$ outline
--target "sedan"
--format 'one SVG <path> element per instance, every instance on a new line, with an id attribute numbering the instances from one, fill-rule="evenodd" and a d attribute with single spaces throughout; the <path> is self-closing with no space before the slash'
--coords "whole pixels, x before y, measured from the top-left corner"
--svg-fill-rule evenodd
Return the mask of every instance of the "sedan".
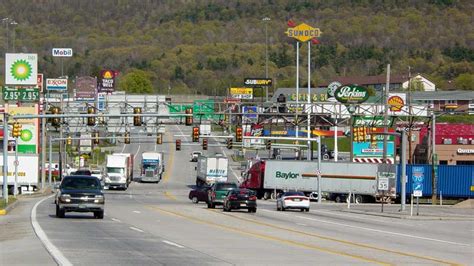
<path id="1" fill-rule="evenodd" d="M 211 187 L 204 186 L 202 187 L 197 187 L 193 189 L 190 191 L 188 196 L 191 201 L 196 204 L 200 202 L 207 202 L 208 196 L 208 192 L 210 188 Z"/>
<path id="2" fill-rule="evenodd" d="M 256 200 L 257 200 L 256 193 L 251 190 L 240 188 L 229 190 L 224 200 L 223 205 L 223 211 L 229 212 L 233 209 L 246 209 L 250 212 L 255 213 L 257 209 L 257 205 Z"/>
<path id="3" fill-rule="evenodd" d="M 310 199 L 302 192 L 284 192 L 284 193 L 280 195 L 277 199 L 277 210 L 280 211 L 284 211 L 287 209 L 299 209 L 302 211 L 306 211 L 308 212 L 310 208 Z"/>

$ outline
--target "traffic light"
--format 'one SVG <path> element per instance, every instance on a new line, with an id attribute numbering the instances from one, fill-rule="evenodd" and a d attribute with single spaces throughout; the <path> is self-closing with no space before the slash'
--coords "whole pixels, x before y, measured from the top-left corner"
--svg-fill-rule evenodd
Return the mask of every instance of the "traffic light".
<path id="1" fill-rule="evenodd" d="M 94 117 L 87 117 L 87 125 L 90 126 L 95 126 L 96 122 L 96 118 Z M 95 108 L 91 106 L 90 105 L 87 109 L 87 114 L 95 114 Z"/>
<path id="2" fill-rule="evenodd" d="M 207 150 L 208 148 L 208 140 L 209 139 L 205 138 L 203 140 L 202 146 L 203 144 L 203 150 Z"/>
<path id="3" fill-rule="evenodd" d="M 73 137 L 69 136 L 67 138 L 66 144 L 68 145 L 72 145 L 72 138 Z"/>
<path id="4" fill-rule="evenodd" d="M 266 149 L 269 150 L 271 149 L 271 143 L 272 145 L 271 140 L 266 140 Z"/>
<path id="5" fill-rule="evenodd" d="M 186 116 L 185 119 L 185 125 L 187 126 L 191 126 L 193 123 L 193 118 L 192 113 L 193 115 L 193 109 L 191 108 L 186 108 L 185 113 L 187 114 L 191 114 L 191 116 Z"/>
<path id="6" fill-rule="evenodd" d="M 93 143 L 97 145 L 98 144 L 100 143 L 99 136 L 99 132 L 97 131 L 93 133 L 94 137 Z"/>
<path id="7" fill-rule="evenodd" d="M 16 138 L 21 136 L 22 125 L 18 122 L 14 122 L 13 125 L 12 135 L 15 139 Z"/>
<path id="8" fill-rule="evenodd" d="M 228 149 L 232 149 L 233 147 L 233 140 L 234 139 L 231 138 L 227 139 L 227 147 Z"/>
<path id="9" fill-rule="evenodd" d="M 181 141 L 182 140 L 178 139 L 176 141 L 176 151 L 180 151 L 181 149 Z"/>
<path id="10" fill-rule="evenodd" d="M 51 120 L 51 122 L 52 126 L 57 127 L 59 127 L 61 122 L 61 119 L 58 117 L 53 117 Z M 61 110 L 60 109 L 59 107 L 53 107 L 50 109 L 52 114 L 57 115 L 59 115 Z"/>
<path id="11" fill-rule="evenodd" d="M 199 142 L 199 139 L 200 131 L 199 127 L 193 127 L 192 137 L 192 141 L 195 142 Z"/>
<path id="12" fill-rule="evenodd" d="M 243 131 L 242 127 L 238 126 L 236 128 L 236 142 L 242 142 L 243 138 L 242 137 Z"/>
<path id="13" fill-rule="evenodd" d="M 140 107 L 137 107 L 133 108 L 133 113 L 137 115 L 135 117 L 134 115 L 133 122 L 134 126 L 141 126 L 142 124 L 142 118 L 139 114 L 143 113 L 142 112 L 142 108 Z"/>
<path id="14" fill-rule="evenodd" d="M 156 144 L 162 144 L 162 134 L 160 133 L 157 134 Z"/>
<path id="15" fill-rule="evenodd" d="M 130 144 L 130 133 L 129 132 L 125 132 L 124 141 L 125 144 Z"/>

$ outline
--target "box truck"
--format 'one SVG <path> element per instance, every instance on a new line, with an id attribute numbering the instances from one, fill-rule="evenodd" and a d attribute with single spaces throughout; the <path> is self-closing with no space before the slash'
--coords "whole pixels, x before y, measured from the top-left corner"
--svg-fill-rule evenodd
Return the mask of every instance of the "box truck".
<path id="1" fill-rule="evenodd" d="M 121 188 L 125 190 L 127 189 L 129 184 L 131 181 L 131 172 L 133 172 L 133 168 L 131 169 L 130 158 L 130 156 L 125 156 L 122 154 L 110 154 L 112 155 L 107 155 L 106 160 L 106 165 L 105 186 L 111 188 Z"/>
<path id="2" fill-rule="evenodd" d="M 206 184 L 208 185 L 212 184 L 216 182 L 226 182 L 228 177 L 228 158 L 221 156 L 199 156 L 196 168 L 197 172 L 196 183 L 198 186 Z"/>
<path id="3" fill-rule="evenodd" d="M 18 155 L 17 174 L 17 180 L 18 192 L 20 193 L 28 191 L 32 192 L 38 188 L 38 180 L 40 175 L 39 170 L 39 156 L 36 154 L 22 154 Z M 15 156 L 9 153 L 8 161 L 7 185 L 11 194 L 13 194 L 13 191 L 15 179 Z M 3 171 L 0 171 L 0 184 L 3 190 Z M 1 166 L 0 169 L 3 169 L 3 155 L 0 155 L 0 162 Z"/>

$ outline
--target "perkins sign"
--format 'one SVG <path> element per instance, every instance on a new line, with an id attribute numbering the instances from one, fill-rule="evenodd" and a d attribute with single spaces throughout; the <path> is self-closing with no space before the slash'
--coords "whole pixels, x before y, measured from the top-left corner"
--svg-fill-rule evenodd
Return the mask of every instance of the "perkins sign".
<path id="1" fill-rule="evenodd" d="M 55 57 L 71 57 L 73 56 L 73 52 L 72 48 L 53 48 L 52 51 L 52 56 Z"/>
<path id="2" fill-rule="evenodd" d="M 334 94 L 336 100 L 342 103 L 361 103 L 366 101 L 369 97 L 368 90 L 364 87 L 353 85 L 346 85 L 338 88 L 336 90 Z"/>

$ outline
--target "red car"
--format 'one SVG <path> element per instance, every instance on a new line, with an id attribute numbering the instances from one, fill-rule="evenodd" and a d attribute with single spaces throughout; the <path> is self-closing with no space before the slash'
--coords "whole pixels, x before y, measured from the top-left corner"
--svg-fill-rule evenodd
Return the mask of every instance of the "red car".
<path id="1" fill-rule="evenodd" d="M 207 202 L 208 198 L 208 190 L 211 188 L 207 186 L 202 186 L 204 187 L 197 187 L 193 189 L 189 192 L 189 199 L 193 201 L 192 202 L 196 204 L 200 202 Z"/>

